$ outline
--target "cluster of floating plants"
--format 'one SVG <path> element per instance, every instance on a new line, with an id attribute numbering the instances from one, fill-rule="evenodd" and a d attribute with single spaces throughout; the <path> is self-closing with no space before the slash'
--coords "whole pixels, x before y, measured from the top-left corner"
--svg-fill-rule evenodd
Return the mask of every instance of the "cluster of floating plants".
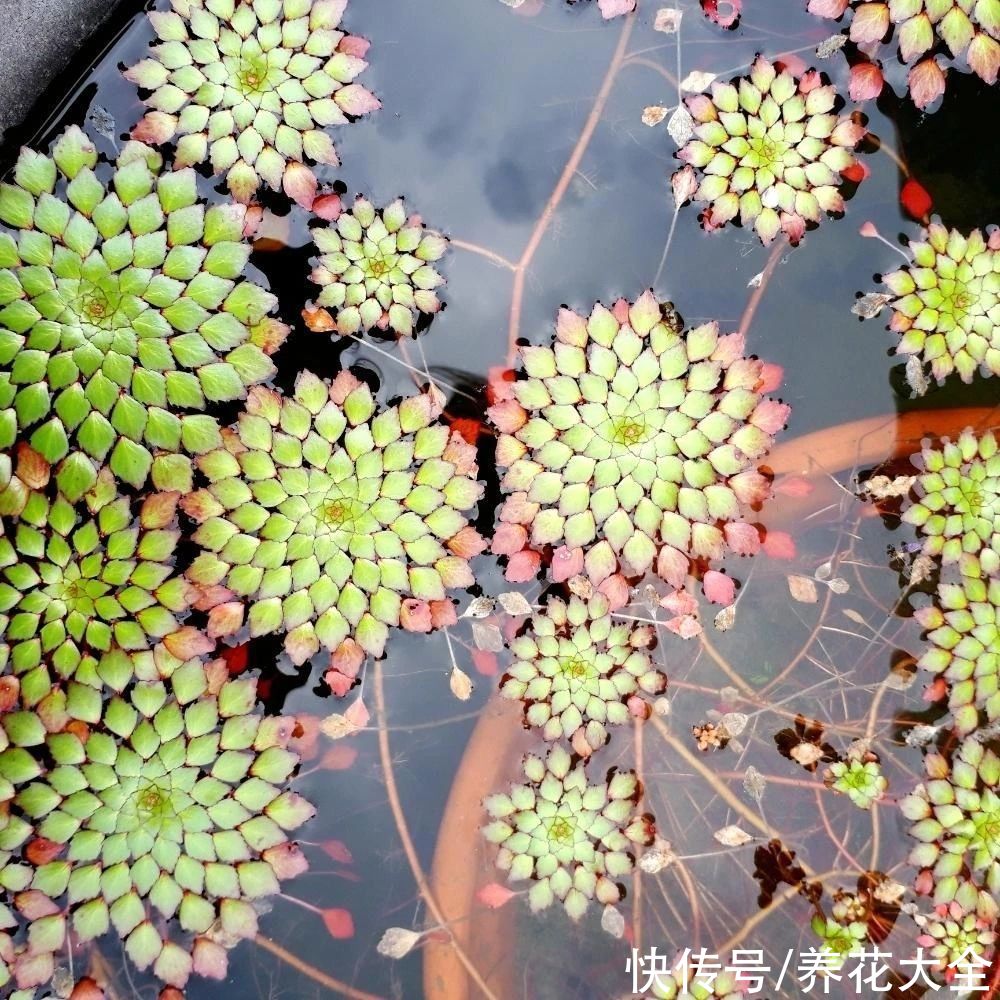
<path id="1" fill-rule="evenodd" d="M 594 584 L 608 588 L 615 578 L 638 577 L 650 569 L 677 590 L 682 588 L 695 561 L 719 559 L 728 551 L 750 556 L 761 548 L 760 531 L 744 517 L 769 494 L 769 480 L 756 467 L 787 420 L 788 407 L 767 397 L 771 372 L 761 361 L 744 356 L 744 339 L 740 334 L 721 335 L 715 322 L 684 331 L 676 315 L 647 292 L 632 305 L 621 299 L 610 310 L 598 303 L 587 318 L 564 308 L 559 315 L 554 346 L 520 348 L 524 376 L 511 385 L 511 398 L 494 404 L 488 414 L 500 432 L 496 462 L 506 470 L 501 485 L 507 495 L 492 545 L 494 552 L 508 557 L 507 579 L 520 581 L 535 576 L 544 546 L 557 546 L 565 567 L 586 573 Z"/>
<path id="2" fill-rule="evenodd" d="M 379 212 L 369 200 L 358 197 L 350 210 L 338 215 L 335 226 L 313 230 L 313 239 L 321 255 L 311 279 L 322 287 L 316 301 L 322 309 L 307 318 L 312 329 L 334 329 L 341 334 L 355 334 L 361 330 L 390 329 L 401 336 L 413 336 L 416 322 L 421 314 L 432 315 L 440 310 L 441 304 L 435 290 L 445 281 L 432 265 L 444 255 L 448 241 L 441 234 L 426 230 L 417 217 L 408 217 L 402 199 L 394 201 Z"/>
<path id="3" fill-rule="evenodd" d="M 570 753 L 558 744 L 543 758 L 528 754 L 522 763 L 526 783 L 513 785 L 508 792 L 492 795 L 483 803 L 492 820 L 483 829 L 484 837 L 498 845 L 497 864 L 513 883 L 532 879 L 528 897 L 532 911 L 544 910 L 558 900 L 573 919 L 580 919 L 592 899 L 609 906 L 619 902 L 621 893 L 616 880 L 632 872 L 635 862 L 631 850 L 634 845 L 648 845 L 654 840 L 651 820 L 635 811 L 641 790 L 634 772 L 614 772 L 606 783 L 589 785 L 583 763 L 574 764 Z"/>
<path id="4" fill-rule="evenodd" d="M 150 57 L 130 68 L 125 76 L 150 94 L 144 100 L 151 109 L 133 130 L 134 137 L 150 144 L 176 143 L 175 165 L 182 167 L 208 162 L 215 175 L 225 174 L 228 190 L 239 202 L 250 203 L 262 184 L 285 193 L 307 209 L 313 207 L 318 181 L 306 161 L 334 166 L 340 162 L 328 129 L 381 108 L 380 101 L 354 80 L 366 67 L 367 41 L 339 30 L 346 0 L 171 0 L 173 11 L 149 13 L 160 42 L 151 47 Z"/>
<path id="5" fill-rule="evenodd" d="M 928 227 L 925 241 L 910 241 L 911 265 L 885 275 L 883 279 L 891 294 L 888 303 L 893 313 L 889 328 L 901 336 L 895 352 L 916 359 L 940 383 L 956 371 L 964 382 L 970 382 L 977 371 L 1000 376 L 1000 230 L 994 230 L 986 237 L 977 229 L 967 236 L 934 222 Z"/>
<path id="6" fill-rule="evenodd" d="M 466 518 L 481 496 L 474 447 L 436 418 L 440 407 L 430 393 L 413 396 L 379 412 L 370 388 L 346 371 L 330 383 L 302 371 L 290 397 L 262 387 L 252 391 L 234 432 L 227 437 L 225 447 L 202 457 L 198 465 L 211 484 L 185 498 L 185 510 L 200 524 L 192 539 L 202 548 L 187 576 L 206 595 L 211 635 L 235 635 L 247 621 L 251 636 L 285 633 L 285 648 L 296 663 L 304 662 L 322 647 L 334 656 L 350 643 L 368 655 L 381 656 L 390 626 L 422 631 L 456 621 L 448 590 L 472 586 L 473 576 L 468 561 L 486 545 Z"/>
<path id="7" fill-rule="evenodd" d="M 145 144 L 129 143 L 118 158 L 109 184 L 98 178 L 98 150 L 75 125 L 54 144 L 51 157 L 23 149 L 10 184 L 0 185 L 0 219 L 11 231 L 0 235 L 0 446 L 11 448 L 19 436 L 53 466 L 62 490 L 74 501 L 96 482 L 97 472 L 105 461 L 118 479 L 141 489 L 149 477 L 162 489 L 191 488 L 191 458 L 221 444 L 218 422 L 203 412 L 208 404 L 241 399 L 247 387 L 270 378 L 276 370 L 269 356 L 283 342 L 288 329 L 270 317 L 276 297 L 242 276 L 251 251 L 244 239 L 245 209 L 234 205 L 203 206 L 193 169 L 163 171 L 163 159 Z"/>
<path id="8" fill-rule="evenodd" d="M 525 717 L 527 724 L 541 728 L 546 740 L 568 739 L 586 752 L 602 747 L 609 737 L 604 724 L 620 725 L 644 709 L 641 694 L 657 695 L 666 688 L 667 678 L 655 668 L 646 650 L 654 640 L 653 628 L 612 619 L 610 603 L 603 594 L 594 594 L 588 602 L 574 595 L 566 602 L 554 596 L 543 611 L 534 615 L 525 631 L 511 642 L 510 647 L 515 660 L 500 686 L 503 697 L 526 702 Z"/>
<path id="9" fill-rule="evenodd" d="M 948 66 L 943 64 L 945 52 L 960 68 L 967 67 L 988 84 L 995 84 L 1000 66 L 1000 12 L 992 0 L 808 0 L 808 10 L 823 17 L 839 19 L 849 12 L 849 38 L 871 60 L 855 65 L 854 73 L 866 96 L 876 97 L 884 86 L 881 65 L 877 57 L 884 39 L 890 35 L 897 46 L 899 59 L 909 67 L 907 85 L 911 98 L 918 107 L 926 108 L 945 92 Z"/>
<path id="10" fill-rule="evenodd" d="M 558 903 L 576 921 L 596 902 L 613 908 L 655 830 L 636 773 L 613 768 L 592 781 L 610 727 L 645 718 L 668 681 L 652 660 L 656 629 L 615 616 L 647 573 L 668 586 L 661 604 L 691 614 L 690 578 L 700 579 L 711 602 L 733 605 L 736 582 L 712 566 L 763 546 L 755 515 L 771 492 L 764 461 L 790 410 L 774 398 L 781 371 L 748 354 L 744 336 L 709 322 L 690 328 L 652 292 L 580 315 L 563 307 L 550 346 L 518 345 L 517 370 L 491 397 L 503 502 L 490 541 L 471 524 L 483 494 L 475 447 L 447 423 L 436 387 L 381 406 L 367 383 L 345 369 L 328 381 L 303 370 L 288 393 L 267 385 L 290 329 L 274 316 L 278 299 L 246 275 L 263 198 L 288 197 L 326 222 L 313 228 L 315 303 L 302 313 L 311 331 L 415 336 L 439 310 L 446 239 L 396 200 L 381 208 L 360 195 L 349 209 L 321 182 L 340 161 L 329 131 L 381 107 L 359 82 L 369 42 L 341 30 L 347 0 L 173 0 L 148 16 L 160 41 L 126 73 L 148 109 L 112 163 L 73 125 L 44 153 L 24 149 L 0 200 L 0 740 L 0 987 L 25 1000 L 52 981 L 66 945 L 116 934 L 132 964 L 180 990 L 192 975 L 225 979 L 228 950 L 256 933 L 261 903 L 307 867 L 292 837 L 314 811 L 291 787 L 300 759 L 289 747 L 295 720 L 262 715 L 255 679 L 233 679 L 216 643 L 277 634 L 295 665 L 322 653 L 350 684 L 366 656 L 382 657 L 392 628 L 423 633 L 457 624 L 453 593 L 475 585 L 471 561 L 489 546 L 512 582 L 552 585 L 509 644 L 512 657 L 500 694 L 524 703 L 524 719 L 550 746 L 522 759 L 523 780 L 484 801 L 496 862 L 538 912 Z M 927 779 L 899 803 L 917 842 L 910 859 L 935 910 L 917 921 L 939 970 L 994 948 L 1000 886 L 1000 761 L 976 730 L 1000 717 L 1000 459 L 994 435 L 969 433 L 923 452 L 913 498 L 902 513 L 941 572 L 933 604 L 917 611 L 930 645 L 919 664 L 941 680 L 960 744 L 926 753 Z M 826 216 L 843 212 L 845 184 L 864 176 L 853 152 L 868 133 L 818 71 L 800 73 L 759 56 L 746 74 L 685 99 L 674 196 L 702 203 L 706 230 L 737 221 L 768 243 L 782 236 L 794 245 Z M 913 263 L 885 277 L 900 353 L 913 356 L 937 378 L 1000 372 L 1000 237 L 931 226 L 910 248 Z M 813 13 L 838 18 L 852 8 L 850 38 L 868 55 L 894 25 L 915 101 L 924 107 L 945 89 L 937 41 L 992 84 L 1000 61 L 997 0 L 885 3 L 809 0 Z M 874 753 L 823 756 L 826 785 L 864 810 L 878 804 L 889 784 Z M 859 907 L 841 900 L 811 923 L 822 950 L 842 963 L 872 938 Z M 745 989 L 729 972 L 704 985 L 677 968 L 654 982 L 651 995 L 672 1000 L 737 999 Z M 223 177 L 234 202 L 208 207 L 199 186 L 203 176 Z M 701 749 L 726 745 L 724 725 L 694 727 Z M 227 427 L 216 404 L 239 403 L 243 412 Z M 628 13 L 635 4 L 601 0 L 605 17 Z M 185 539 L 180 513 L 198 527 Z"/>
<path id="11" fill-rule="evenodd" d="M 700 179 L 675 177 L 673 187 L 707 206 L 701 217 L 705 229 L 714 230 L 737 218 L 743 226 L 752 227 L 766 244 L 783 232 L 793 245 L 799 242 L 808 226 L 819 225 L 825 213 L 842 213 L 844 174 L 857 164 L 853 151 L 867 131 L 850 117 L 838 117 L 835 111 L 838 99 L 834 86 L 824 83 L 819 73 L 811 71 L 798 79 L 788 70 L 759 56 L 748 76 L 711 84 L 711 95 L 693 95 L 685 103 L 695 123 L 694 136 L 676 155 L 700 174 Z"/>

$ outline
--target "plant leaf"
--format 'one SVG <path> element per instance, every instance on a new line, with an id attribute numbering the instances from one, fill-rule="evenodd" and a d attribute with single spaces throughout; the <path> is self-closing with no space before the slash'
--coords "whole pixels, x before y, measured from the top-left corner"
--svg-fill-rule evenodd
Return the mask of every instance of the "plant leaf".
<path id="1" fill-rule="evenodd" d="M 477 891 L 476 898 L 479 902 L 491 909 L 499 909 L 512 899 L 517 893 L 498 883 L 488 883 Z"/>
<path id="2" fill-rule="evenodd" d="M 728 825 L 714 832 L 713 837 L 721 844 L 728 847 L 739 847 L 751 842 L 754 838 L 736 825 Z"/>
<path id="3" fill-rule="evenodd" d="M 473 599 L 468 607 L 461 616 L 461 618 L 472 618 L 479 619 L 487 617 L 494 612 L 495 604 L 493 599 L 489 597 L 478 597 Z"/>
<path id="4" fill-rule="evenodd" d="M 788 585 L 790 593 L 793 599 L 801 603 L 815 604 L 818 600 L 818 593 L 814 579 L 798 575 L 790 575 L 788 578 Z"/>
<path id="5" fill-rule="evenodd" d="M 454 667 L 450 676 L 450 688 L 454 696 L 460 700 L 465 701 L 469 699 L 473 690 L 473 685 L 469 676 L 456 666 Z"/>
<path id="6" fill-rule="evenodd" d="M 621 912 L 615 907 L 609 904 L 604 907 L 601 918 L 601 928 L 612 937 L 616 939 L 620 939 L 624 936 L 625 930 L 625 919 Z"/>
<path id="7" fill-rule="evenodd" d="M 672 34 L 679 31 L 683 15 L 683 11 L 677 8 L 671 8 L 665 7 L 659 9 L 655 15 L 654 24 L 654 30 L 668 34 Z"/>
<path id="8" fill-rule="evenodd" d="M 505 612 L 512 616 L 522 616 L 531 614 L 533 609 L 521 592 L 513 591 L 499 594 L 498 599 L 499 603 Z"/>
<path id="9" fill-rule="evenodd" d="M 501 652 L 504 647 L 502 633 L 496 625 L 474 622 L 472 626 L 473 641 L 478 649 L 489 652 Z"/>
<path id="10" fill-rule="evenodd" d="M 385 931 L 376 948 L 378 954 L 391 959 L 400 959 L 404 957 L 417 945 L 421 938 L 421 934 L 410 929 L 399 927 L 390 927 Z"/>

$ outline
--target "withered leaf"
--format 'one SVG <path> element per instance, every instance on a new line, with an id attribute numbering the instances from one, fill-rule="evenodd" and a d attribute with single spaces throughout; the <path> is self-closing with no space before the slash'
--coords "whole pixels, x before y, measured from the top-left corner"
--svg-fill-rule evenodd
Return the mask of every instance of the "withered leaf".
<path id="1" fill-rule="evenodd" d="M 410 929 L 399 927 L 390 927 L 384 933 L 377 945 L 377 953 L 385 957 L 393 959 L 400 959 L 406 956 L 420 940 L 423 935 Z"/>
<path id="2" fill-rule="evenodd" d="M 818 593 L 814 579 L 799 575 L 790 575 L 788 578 L 788 585 L 789 591 L 793 599 L 801 603 L 815 604 L 818 600 Z"/>
<path id="3" fill-rule="evenodd" d="M 521 592 L 514 591 L 503 593 L 498 596 L 498 601 L 503 609 L 507 614 L 515 617 L 519 616 L 530 615 L 533 609 Z"/>
<path id="4" fill-rule="evenodd" d="M 754 838 L 748 834 L 738 826 L 734 825 L 728 825 L 713 833 L 714 838 L 721 844 L 728 847 L 739 847 L 751 842 Z"/>
<path id="5" fill-rule="evenodd" d="M 478 649 L 489 652 L 501 652 L 504 647 L 502 633 L 496 625 L 473 622 L 472 629 L 473 641 Z"/>

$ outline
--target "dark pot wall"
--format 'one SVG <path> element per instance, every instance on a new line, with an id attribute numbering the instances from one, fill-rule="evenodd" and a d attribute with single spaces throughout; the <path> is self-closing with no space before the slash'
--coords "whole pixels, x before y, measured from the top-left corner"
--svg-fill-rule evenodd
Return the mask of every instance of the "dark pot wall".
<path id="1" fill-rule="evenodd" d="M 77 58 L 86 58 L 89 53 L 81 48 L 93 49 L 92 56 L 97 57 L 102 36 L 96 31 L 118 6 L 119 0 L 0 0 L 0 140 L 8 130 L 23 123 L 35 101 L 54 77 Z"/>

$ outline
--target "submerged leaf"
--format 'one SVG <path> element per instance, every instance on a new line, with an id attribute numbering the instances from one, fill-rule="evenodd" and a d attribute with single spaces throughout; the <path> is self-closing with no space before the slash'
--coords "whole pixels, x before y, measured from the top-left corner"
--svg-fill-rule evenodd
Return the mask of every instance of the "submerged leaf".
<path id="1" fill-rule="evenodd" d="M 390 927 L 385 931 L 376 948 L 378 954 L 391 959 L 400 959 L 406 956 L 419 942 L 423 935 L 410 929 L 398 927 Z M 509 5 L 516 6 L 524 0 L 501 0 Z"/>
<path id="2" fill-rule="evenodd" d="M 872 319 L 893 299 L 892 295 L 872 292 L 861 296 L 851 308 L 851 312 L 863 319 Z"/>
<path id="3" fill-rule="evenodd" d="M 652 127 L 659 125 L 666 117 L 669 111 L 668 107 L 653 105 L 645 108 L 643 112 L 641 120 L 643 124 Z"/>
<path id="4" fill-rule="evenodd" d="M 472 628 L 473 640 L 478 649 L 489 652 L 499 652 L 503 650 L 503 639 L 501 631 L 496 625 L 474 622 Z"/>
<path id="5" fill-rule="evenodd" d="M 456 666 L 453 669 L 450 676 L 450 688 L 455 697 L 463 701 L 468 700 L 473 690 L 473 685 L 468 675 Z"/>
<path id="6" fill-rule="evenodd" d="M 499 909 L 518 894 L 498 883 L 489 883 L 477 891 L 476 898 L 479 902 L 491 909 Z"/>
<path id="7" fill-rule="evenodd" d="M 499 603 L 505 612 L 509 615 L 517 617 L 531 614 L 533 609 L 522 593 L 515 591 L 500 594 L 498 598 Z"/>
<path id="8" fill-rule="evenodd" d="M 671 137 L 679 147 L 683 146 L 694 136 L 694 120 L 687 108 L 682 104 L 676 108 L 668 123 L 668 131 Z"/>
<path id="9" fill-rule="evenodd" d="M 728 825 L 713 833 L 713 837 L 721 844 L 728 847 L 739 847 L 751 842 L 754 838 L 736 825 Z"/>
<path id="10" fill-rule="evenodd" d="M 788 585 L 790 593 L 794 600 L 802 603 L 815 604 L 818 600 L 818 594 L 816 585 L 813 579 L 804 576 L 796 575 L 790 575 L 788 578 Z"/>
<path id="11" fill-rule="evenodd" d="M 616 939 L 621 939 L 625 933 L 625 919 L 621 912 L 615 907 L 609 904 L 604 907 L 601 918 L 601 928 L 612 937 Z"/>
<path id="12" fill-rule="evenodd" d="M 659 9 L 656 13 L 653 26 L 655 31 L 671 34 L 678 32 L 682 21 L 683 11 L 677 8 L 669 8 L 665 7 Z"/>

